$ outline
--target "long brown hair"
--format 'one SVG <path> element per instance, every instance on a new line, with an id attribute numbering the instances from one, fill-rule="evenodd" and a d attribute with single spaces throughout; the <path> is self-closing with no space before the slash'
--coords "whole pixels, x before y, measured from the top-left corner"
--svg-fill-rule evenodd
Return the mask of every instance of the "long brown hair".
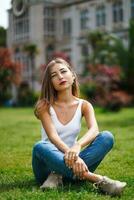
<path id="1" fill-rule="evenodd" d="M 56 58 L 54 59 L 48 63 L 48 65 L 46 66 L 43 78 L 41 90 L 41 94 L 39 98 L 39 100 L 45 99 L 47 102 L 51 104 L 56 100 L 57 96 L 57 92 L 54 88 L 52 84 L 50 70 L 55 64 L 62 64 L 68 67 L 68 69 L 72 72 L 75 77 L 72 87 L 72 94 L 77 97 L 79 96 L 79 89 L 78 82 L 76 74 L 73 70 L 71 66 L 69 65 L 70 64 L 63 59 L 61 58 Z"/>
<path id="2" fill-rule="evenodd" d="M 39 117 L 38 114 L 39 109 L 43 110 L 41 109 L 43 108 L 39 108 L 40 106 L 40 102 L 43 100 L 47 106 L 48 107 L 49 107 L 51 103 L 52 105 L 57 98 L 57 92 L 54 88 L 51 79 L 51 75 L 50 71 L 52 67 L 56 64 L 62 64 L 68 67 L 68 69 L 72 72 L 75 77 L 74 81 L 72 85 L 72 94 L 77 97 L 79 97 L 79 86 L 77 76 L 75 72 L 74 72 L 72 68 L 69 64 L 69 63 L 64 60 L 65 59 L 60 58 L 56 58 L 49 62 L 45 69 L 43 78 L 42 83 L 41 89 L 41 93 L 37 102 L 35 106 L 34 113 L 37 118 Z"/>

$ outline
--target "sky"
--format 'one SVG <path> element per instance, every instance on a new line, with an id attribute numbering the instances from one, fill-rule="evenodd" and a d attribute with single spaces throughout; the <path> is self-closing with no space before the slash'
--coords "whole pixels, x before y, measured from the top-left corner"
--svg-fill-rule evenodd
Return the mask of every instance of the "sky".
<path id="1" fill-rule="evenodd" d="M 11 0 L 1 0 L 0 5 L 0 26 L 4 26 L 2 27 L 7 28 L 8 26 L 8 19 L 7 8 L 8 10 L 11 6 Z"/>

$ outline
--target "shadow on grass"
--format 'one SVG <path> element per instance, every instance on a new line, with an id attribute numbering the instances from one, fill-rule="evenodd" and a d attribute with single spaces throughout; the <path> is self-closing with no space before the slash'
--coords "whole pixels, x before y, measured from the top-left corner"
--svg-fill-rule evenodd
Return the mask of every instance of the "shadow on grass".
<path id="1" fill-rule="evenodd" d="M 57 190 L 60 195 L 61 192 L 61 194 L 65 192 L 77 193 L 81 194 L 83 192 L 95 192 L 92 186 L 92 184 L 87 183 L 83 181 L 84 182 L 73 182 L 75 183 L 67 182 L 62 185 L 64 186 L 60 186 L 56 189 L 48 189 L 41 190 L 37 184 L 34 179 L 30 179 L 32 180 L 26 180 L 20 181 L 20 180 L 13 182 L 12 182 L 5 184 L 0 184 L 0 193 L 7 192 L 9 192 L 11 190 L 21 189 L 22 190 L 29 190 L 35 192 L 33 191 L 45 192 L 49 194 L 50 193 L 53 191 Z"/>
<path id="2" fill-rule="evenodd" d="M 90 191 L 90 192 L 94 190 L 92 185 L 93 184 L 86 181 L 75 181 L 73 182 L 63 182 L 63 187 L 61 187 L 63 193 L 64 192 L 68 192 L 69 191 L 78 193 L 84 191 L 84 190 L 87 191 L 87 190 Z"/>
<path id="3" fill-rule="evenodd" d="M 12 182 L 5 184 L 0 184 L 0 192 L 3 192 L 19 188 L 22 189 L 22 188 L 25 189 L 31 189 L 34 187 L 32 186 L 37 186 L 35 181 L 33 180 L 35 179 L 30 179 L 32 180 L 28 180 L 18 181 L 20 180 L 13 182 Z"/>

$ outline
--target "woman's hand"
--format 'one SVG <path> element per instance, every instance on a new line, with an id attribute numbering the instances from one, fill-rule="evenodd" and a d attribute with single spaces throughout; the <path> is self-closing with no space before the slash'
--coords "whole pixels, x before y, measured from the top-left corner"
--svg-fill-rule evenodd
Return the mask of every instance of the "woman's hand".
<path id="1" fill-rule="evenodd" d="M 81 149 L 81 145 L 78 143 L 77 143 L 66 152 L 64 157 L 66 165 L 70 168 L 72 168 L 73 165 L 76 160 L 78 159 L 79 153 Z"/>
<path id="2" fill-rule="evenodd" d="M 78 177 L 80 179 L 84 179 L 84 175 L 83 177 L 84 172 L 87 172 L 88 170 L 88 168 L 83 160 L 79 157 L 78 158 L 74 163 L 72 169 L 74 173 L 74 175 Z"/>

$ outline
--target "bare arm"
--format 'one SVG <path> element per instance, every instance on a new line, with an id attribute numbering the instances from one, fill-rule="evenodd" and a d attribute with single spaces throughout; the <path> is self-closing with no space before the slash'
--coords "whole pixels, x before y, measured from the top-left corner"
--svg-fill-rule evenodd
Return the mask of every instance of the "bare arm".
<path id="1" fill-rule="evenodd" d="M 53 123 L 50 115 L 49 112 L 47 103 L 43 100 L 42 100 L 37 104 L 36 108 L 36 112 L 35 112 L 38 119 L 41 120 L 43 127 L 45 130 L 50 141 L 60 150 L 65 153 L 65 152 L 69 150 L 69 147 L 63 142 L 59 136 Z"/>
<path id="2" fill-rule="evenodd" d="M 85 118 L 88 129 L 88 130 L 83 137 L 79 139 L 78 144 L 82 147 L 84 147 L 93 141 L 99 133 L 99 131 L 97 123 L 95 116 L 93 107 L 92 106 L 88 101 L 84 101 L 83 105 L 82 106 L 82 111 L 83 115 Z"/>

